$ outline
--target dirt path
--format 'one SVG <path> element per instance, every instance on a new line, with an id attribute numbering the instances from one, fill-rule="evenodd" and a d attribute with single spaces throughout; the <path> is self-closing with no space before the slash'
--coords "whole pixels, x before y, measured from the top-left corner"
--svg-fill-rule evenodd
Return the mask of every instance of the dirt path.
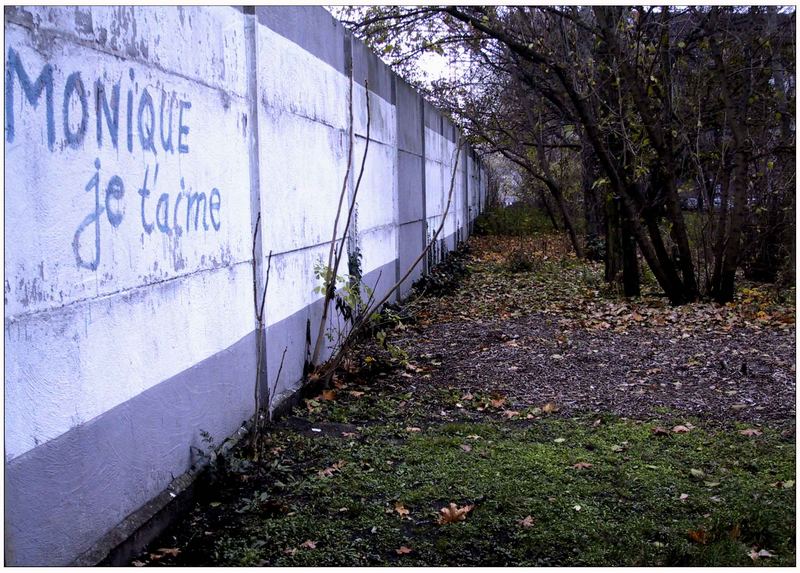
<path id="1" fill-rule="evenodd" d="M 736 304 L 723 307 L 704 302 L 673 309 L 655 295 L 631 302 L 608 300 L 596 287 L 601 269 L 566 258 L 559 243 L 527 240 L 529 251 L 540 253 L 537 268 L 531 273 L 509 273 L 504 258 L 523 242 L 521 239 L 473 239 L 473 270 L 456 295 L 442 299 L 425 299 L 419 324 L 395 333 L 390 340 L 406 351 L 426 375 L 414 383 L 419 387 L 452 388 L 464 393 L 482 393 L 507 397 L 510 407 L 517 409 L 554 402 L 564 415 L 610 413 L 641 420 L 669 412 L 722 422 L 740 421 L 761 422 L 795 419 L 795 342 L 794 309 L 772 302 L 766 292 L 747 287 Z"/>

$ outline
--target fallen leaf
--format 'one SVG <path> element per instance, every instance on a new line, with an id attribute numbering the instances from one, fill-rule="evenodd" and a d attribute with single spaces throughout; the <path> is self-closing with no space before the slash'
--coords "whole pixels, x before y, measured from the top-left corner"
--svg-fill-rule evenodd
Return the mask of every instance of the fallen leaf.
<path id="1" fill-rule="evenodd" d="M 778 481 L 770 484 L 771 487 L 780 488 L 790 488 L 794 486 L 794 480 L 788 480 L 784 481 Z"/>
<path id="2" fill-rule="evenodd" d="M 355 437 L 357 434 L 353 432 L 341 432 L 342 437 Z"/>
<path id="3" fill-rule="evenodd" d="M 169 555 L 175 557 L 182 551 L 178 548 L 160 548 L 156 550 L 164 556 Z"/>
<path id="4" fill-rule="evenodd" d="M 438 523 L 442 525 L 450 523 L 454 523 L 465 520 L 467 515 L 474 507 L 474 505 L 467 505 L 459 508 L 456 504 L 451 502 L 448 507 L 441 508 Z"/>
<path id="5" fill-rule="evenodd" d="M 146 563 L 141 561 L 135 560 L 133 562 L 132 560 L 132 565 L 134 565 L 136 567 L 142 567 L 146 565 Z"/>
<path id="6" fill-rule="evenodd" d="M 507 398 L 503 397 L 499 397 L 501 398 L 492 399 L 490 400 L 490 404 L 493 408 L 498 409 L 502 407 L 505 403 Z"/>
<path id="7" fill-rule="evenodd" d="M 473 400 L 474 396 L 472 394 L 468 392 L 461 397 L 461 399 L 465 401 L 469 401 Z"/>
<path id="8" fill-rule="evenodd" d="M 689 538 L 696 543 L 703 545 L 707 545 L 709 538 L 708 533 L 702 529 L 695 530 L 690 530 L 688 533 Z"/>
<path id="9" fill-rule="evenodd" d="M 310 540 L 306 540 L 305 542 L 300 545 L 300 547 L 311 549 L 316 549 L 317 545 L 317 542 Z"/>
<path id="10" fill-rule="evenodd" d="M 285 554 L 291 556 L 295 555 L 297 553 L 297 549 L 295 548 L 287 548 L 282 552 Z"/>
<path id="11" fill-rule="evenodd" d="M 652 427 L 651 431 L 654 436 L 667 436 L 670 434 L 669 433 L 665 428 L 658 426 L 653 428 Z"/>
<path id="12" fill-rule="evenodd" d="M 417 427 L 407 427 L 406 426 L 405 431 L 410 432 L 420 432 L 422 431 L 421 428 Z"/>
<path id="13" fill-rule="evenodd" d="M 331 477 L 335 473 L 341 470 L 341 468 L 345 466 L 347 462 L 343 461 L 344 460 L 340 460 L 329 467 L 319 471 L 318 474 L 321 477 Z"/>
<path id="14" fill-rule="evenodd" d="M 400 555 L 412 553 L 413 551 L 414 550 L 406 546 L 401 546 L 400 548 L 396 549 L 395 550 L 396 554 Z"/>
<path id="15" fill-rule="evenodd" d="M 559 411 L 559 407 L 554 403 L 552 402 L 548 402 L 541 408 L 544 413 L 550 414 Z"/>
<path id="16" fill-rule="evenodd" d="M 553 440 L 555 441 L 553 442 L 558 443 L 563 443 L 567 440 L 564 438 L 557 438 Z"/>
<path id="17" fill-rule="evenodd" d="M 478 435 L 468 435 L 467 437 L 468 439 L 477 440 L 482 438 Z"/>
<path id="18" fill-rule="evenodd" d="M 681 502 L 685 502 L 687 498 L 688 500 L 689 494 L 683 493 L 681 495 L 680 493 L 679 499 Z"/>
<path id="19" fill-rule="evenodd" d="M 775 555 L 767 550 L 763 549 L 757 552 L 756 551 L 754 546 L 748 554 L 754 562 L 755 561 L 760 558 L 770 558 Z"/>
<path id="20" fill-rule="evenodd" d="M 692 430 L 688 427 L 684 425 L 677 425 L 673 427 L 671 431 L 674 433 L 687 433 L 691 431 Z"/>
<path id="21" fill-rule="evenodd" d="M 707 487 L 713 488 L 714 487 L 718 487 L 720 484 L 720 482 L 706 481 L 704 481 L 704 485 Z"/>
<path id="22" fill-rule="evenodd" d="M 574 463 L 573 468 L 580 470 L 585 469 L 592 467 L 592 464 L 587 462 L 579 462 L 575 464 Z"/>
<path id="23" fill-rule="evenodd" d="M 348 392 L 350 396 L 354 396 L 352 397 L 358 398 L 362 397 L 365 393 L 366 392 L 360 391 L 356 391 L 352 390 Z"/>
<path id="24" fill-rule="evenodd" d="M 529 515 L 523 519 L 517 521 L 518 524 L 523 527 L 528 528 L 533 526 L 534 524 L 534 519 Z"/>
<path id="25" fill-rule="evenodd" d="M 336 396 L 336 394 L 335 390 L 323 390 L 321 394 L 321 399 L 327 401 L 331 401 L 335 400 Z"/>
<path id="26" fill-rule="evenodd" d="M 462 444 L 461 443 L 460 448 L 466 452 L 471 452 L 473 447 L 467 444 Z"/>
<path id="27" fill-rule="evenodd" d="M 598 419 L 594 421 L 592 425 L 593 427 L 597 427 L 601 425 L 602 421 L 601 419 Z"/>
<path id="28" fill-rule="evenodd" d="M 762 435 L 762 431 L 759 430 L 754 428 L 750 428 L 739 431 L 739 434 L 750 437 L 751 436 L 757 436 Z"/>
<path id="29" fill-rule="evenodd" d="M 572 508 L 576 511 L 581 511 L 582 507 L 580 505 L 576 505 Z"/>
<path id="30" fill-rule="evenodd" d="M 690 474 L 694 477 L 700 479 L 706 476 L 705 472 L 701 470 L 692 468 L 691 470 L 690 468 Z"/>
<path id="31" fill-rule="evenodd" d="M 403 504 L 399 502 L 396 502 L 394 511 L 399 514 L 402 518 L 411 519 L 411 518 L 407 516 L 410 514 L 410 510 L 406 509 Z"/>
<path id="32" fill-rule="evenodd" d="M 519 415 L 520 414 L 518 411 L 508 410 L 503 410 L 502 413 L 505 417 L 509 418 L 509 419 Z"/>

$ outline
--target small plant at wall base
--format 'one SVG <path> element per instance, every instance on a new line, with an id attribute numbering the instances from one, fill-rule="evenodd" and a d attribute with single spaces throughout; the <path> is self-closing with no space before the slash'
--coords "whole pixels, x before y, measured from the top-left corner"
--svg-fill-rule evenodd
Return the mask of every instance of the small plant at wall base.
<path id="1" fill-rule="evenodd" d="M 337 312 L 337 316 L 344 320 L 345 324 L 337 324 L 336 332 L 331 326 L 325 335 L 329 342 L 341 342 L 345 330 L 356 322 L 357 317 L 361 314 L 372 299 L 374 295 L 373 289 L 361 283 L 360 277 L 351 274 L 347 275 L 335 275 L 320 259 L 314 266 L 314 275 L 320 283 L 314 288 L 314 292 L 325 295 L 327 290 L 333 287 L 334 291 L 329 297 L 334 303 L 334 307 Z M 367 299 L 362 296 L 362 287 Z"/>

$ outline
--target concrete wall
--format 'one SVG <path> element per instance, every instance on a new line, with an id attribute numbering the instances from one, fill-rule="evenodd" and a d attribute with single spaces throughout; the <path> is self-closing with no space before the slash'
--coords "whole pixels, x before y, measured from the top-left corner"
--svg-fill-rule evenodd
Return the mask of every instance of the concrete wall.
<path id="1" fill-rule="evenodd" d="M 461 151 L 450 210 L 444 215 L 457 141 L 456 129 L 320 7 L 259 7 L 247 13 L 233 7 L 40 7 L 6 9 L 5 242 L 5 559 L 11 565 L 64 565 L 93 548 L 100 538 L 193 466 L 204 430 L 221 442 L 252 415 L 257 345 L 267 347 L 267 380 L 274 381 L 284 348 L 287 354 L 278 387 L 281 399 L 297 390 L 322 308 L 314 266 L 327 257 L 349 149 L 349 73 L 353 73 L 354 150 L 339 230 L 341 236 L 349 202 L 356 201 L 354 223 L 344 242 L 351 260 L 359 259 L 364 282 L 380 297 L 404 274 L 444 218 L 440 240 L 428 261 L 418 265 L 398 294 L 405 295 L 426 264 L 433 264 L 466 235 L 485 195 L 485 180 L 474 152 Z M 254 286 L 262 292 L 269 252 L 273 254 L 267 298 L 265 341 L 255 340 Z M 367 99 L 369 103 L 369 150 L 356 196 L 356 184 L 367 139 Z M 255 247 L 256 277 L 253 273 L 253 231 L 260 213 L 261 227 Z M 338 274 L 348 274 L 346 255 Z"/>

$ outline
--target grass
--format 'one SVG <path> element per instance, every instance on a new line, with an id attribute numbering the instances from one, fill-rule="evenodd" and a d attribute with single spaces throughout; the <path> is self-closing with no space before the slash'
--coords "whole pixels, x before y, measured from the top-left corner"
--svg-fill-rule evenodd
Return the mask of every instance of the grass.
<path id="1" fill-rule="evenodd" d="M 761 436 L 743 436 L 734 428 L 694 428 L 690 433 L 655 436 L 651 430 L 656 424 L 683 423 L 681 419 L 641 422 L 610 417 L 565 419 L 550 416 L 513 422 L 487 417 L 433 423 L 425 413 L 413 409 L 343 435 L 312 436 L 287 429 L 275 430 L 266 446 L 272 451 L 270 464 L 257 476 L 248 465 L 229 475 L 224 493 L 195 508 L 193 531 L 211 529 L 200 541 L 183 543 L 183 558 L 194 564 L 299 566 L 376 565 L 642 565 L 751 565 L 750 549 L 768 549 L 774 556 L 757 562 L 772 565 L 794 565 L 795 446 L 774 429 L 764 428 Z M 452 503 L 475 506 L 464 522 L 438 525 L 439 509 Z M 400 396 L 382 396 L 377 402 L 400 413 Z M 361 399 L 348 400 L 354 410 L 349 420 L 360 418 L 372 408 L 361 409 Z M 330 402 L 327 407 L 340 411 L 347 405 Z M 405 517 L 396 511 L 397 503 L 410 512 Z M 531 528 L 519 524 L 529 515 L 533 521 Z M 575 469 L 577 462 L 591 463 L 591 468 Z M 409 547 L 412 552 L 398 556 L 396 549 Z M 332 467 L 329 477 L 319 473 Z M 302 545 L 311 540 L 314 549 Z"/>
<path id="2" fill-rule="evenodd" d="M 497 206 L 489 209 L 477 217 L 475 221 L 475 232 L 480 235 L 528 236 L 537 233 L 552 231 L 552 224 L 543 211 L 519 201 L 510 206 Z"/>

